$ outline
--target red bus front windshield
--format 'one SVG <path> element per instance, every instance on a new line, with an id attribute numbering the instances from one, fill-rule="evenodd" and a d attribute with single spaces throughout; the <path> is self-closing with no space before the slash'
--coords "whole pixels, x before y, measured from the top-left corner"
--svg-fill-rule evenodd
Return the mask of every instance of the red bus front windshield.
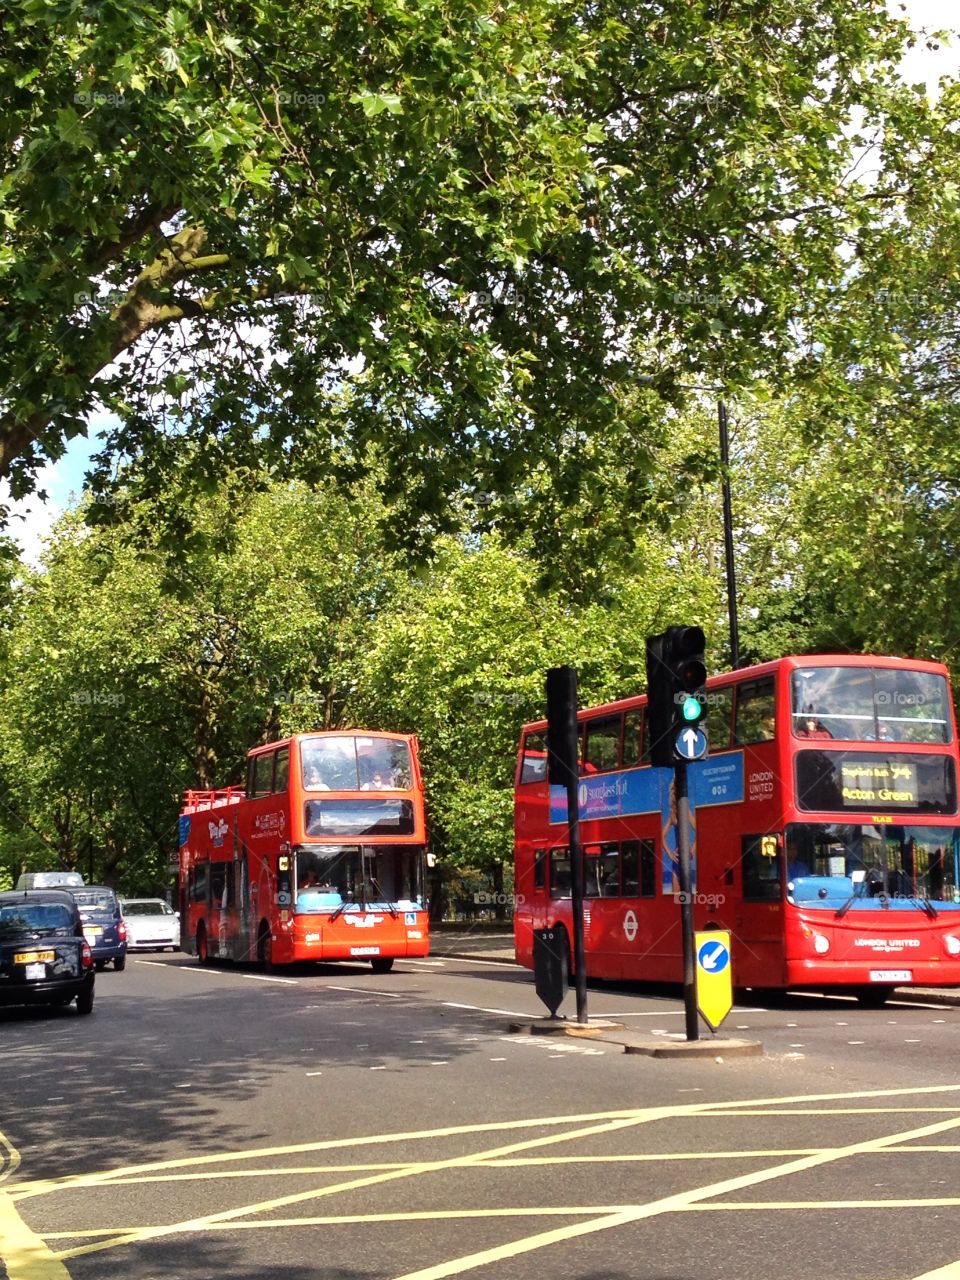
<path id="1" fill-rule="evenodd" d="M 412 771 L 409 745 L 402 741 L 365 735 L 327 736 L 304 739 L 301 745 L 302 785 L 306 790 L 359 791 L 409 790 L 412 784 Z"/>
<path id="2" fill-rule="evenodd" d="M 793 733 L 798 737 L 852 741 L 896 741 L 914 743 L 946 744 L 951 741 L 948 686 L 945 677 L 929 672 L 865 666 L 813 666 L 795 670 L 791 677 Z"/>

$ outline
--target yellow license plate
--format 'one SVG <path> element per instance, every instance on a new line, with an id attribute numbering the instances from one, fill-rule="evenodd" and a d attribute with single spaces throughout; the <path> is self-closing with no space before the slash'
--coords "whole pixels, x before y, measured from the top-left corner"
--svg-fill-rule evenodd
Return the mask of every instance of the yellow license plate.
<path id="1" fill-rule="evenodd" d="M 55 951 L 35 951 L 31 952 L 15 953 L 13 960 L 13 964 L 42 963 L 52 963 L 55 959 Z"/>
<path id="2" fill-rule="evenodd" d="M 88 926 L 84 928 L 84 935 L 88 942 L 93 940 L 101 936 L 103 932 L 103 928 L 100 926 Z"/>

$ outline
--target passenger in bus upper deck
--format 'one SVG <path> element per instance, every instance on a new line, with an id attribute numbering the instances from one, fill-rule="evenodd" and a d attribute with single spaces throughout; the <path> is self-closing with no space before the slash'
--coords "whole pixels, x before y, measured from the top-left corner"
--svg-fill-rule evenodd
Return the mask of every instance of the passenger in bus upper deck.
<path id="1" fill-rule="evenodd" d="M 330 790 L 329 785 L 323 781 L 319 769 L 315 766 L 310 769 L 306 784 L 309 789 Z"/>
<path id="2" fill-rule="evenodd" d="M 894 741 L 895 737 L 890 727 L 887 723 L 880 721 L 877 726 L 877 732 L 866 734 L 864 740 L 867 741 Z"/>
<path id="3" fill-rule="evenodd" d="M 392 778 L 385 779 L 380 771 L 375 771 L 370 780 L 361 784 L 361 790 L 369 790 L 394 789 L 394 784 Z"/>
<path id="4" fill-rule="evenodd" d="M 814 717 L 810 716 L 803 719 L 796 731 L 796 736 L 803 738 L 814 739 L 828 739 L 833 738 L 831 734 L 822 724 L 819 720 Z"/>

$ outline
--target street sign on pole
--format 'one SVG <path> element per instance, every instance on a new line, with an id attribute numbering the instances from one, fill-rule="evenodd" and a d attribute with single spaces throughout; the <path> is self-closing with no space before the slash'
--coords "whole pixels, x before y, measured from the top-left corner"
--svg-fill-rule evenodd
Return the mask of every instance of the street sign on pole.
<path id="1" fill-rule="evenodd" d="M 687 761 L 696 761 L 704 758 L 708 752 L 708 739 L 706 734 L 701 728 L 687 727 L 680 730 L 676 737 L 674 749 L 678 757 Z"/>
<path id="2" fill-rule="evenodd" d="M 717 1031 L 731 1009 L 733 1001 L 732 986 L 731 936 L 729 931 L 711 930 L 694 933 L 694 947 L 696 959 L 696 983 L 698 1009 L 712 1031 Z"/>

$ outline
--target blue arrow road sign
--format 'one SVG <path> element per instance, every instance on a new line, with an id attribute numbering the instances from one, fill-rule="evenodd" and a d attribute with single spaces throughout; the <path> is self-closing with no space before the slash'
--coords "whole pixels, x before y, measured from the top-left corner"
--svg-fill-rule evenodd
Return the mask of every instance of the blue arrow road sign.
<path id="1" fill-rule="evenodd" d="M 720 973 L 726 968 L 730 961 L 730 952 L 728 946 L 722 941 L 708 941 L 700 946 L 697 956 L 697 960 L 699 967 L 708 973 Z"/>
<path id="2" fill-rule="evenodd" d="M 708 741 L 706 733 L 702 729 L 691 727 L 681 729 L 675 741 L 675 752 L 682 759 L 693 761 L 701 759 L 706 756 L 708 748 Z"/>

